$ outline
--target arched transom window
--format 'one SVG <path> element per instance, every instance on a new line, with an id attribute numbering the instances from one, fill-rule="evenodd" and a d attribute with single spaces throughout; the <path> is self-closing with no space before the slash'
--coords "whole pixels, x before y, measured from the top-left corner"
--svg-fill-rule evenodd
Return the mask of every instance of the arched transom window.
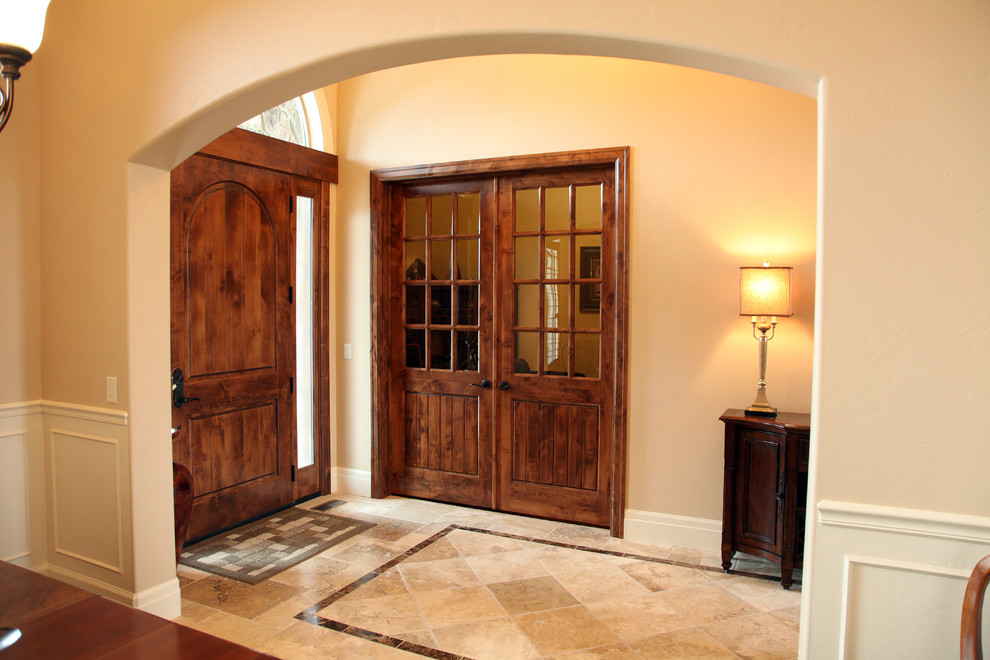
<path id="1" fill-rule="evenodd" d="M 322 124 L 314 93 L 310 92 L 289 100 L 256 116 L 240 125 L 240 128 L 303 146 L 323 150 Z"/>

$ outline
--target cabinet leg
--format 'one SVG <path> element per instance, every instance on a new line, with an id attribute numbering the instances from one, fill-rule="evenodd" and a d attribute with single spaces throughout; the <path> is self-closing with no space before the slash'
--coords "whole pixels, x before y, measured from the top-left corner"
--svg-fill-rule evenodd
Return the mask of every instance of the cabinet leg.
<path id="1" fill-rule="evenodd" d="M 734 554 L 734 550 L 722 550 L 722 564 L 723 570 L 727 572 L 730 570 L 731 562 Z"/>
<path id="2" fill-rule="evenodd" d="M 781 584 L 783 588 L 789 590 L 793 582 L 792 579 L 793 566 L 782 566 L 781 571 Z"/>

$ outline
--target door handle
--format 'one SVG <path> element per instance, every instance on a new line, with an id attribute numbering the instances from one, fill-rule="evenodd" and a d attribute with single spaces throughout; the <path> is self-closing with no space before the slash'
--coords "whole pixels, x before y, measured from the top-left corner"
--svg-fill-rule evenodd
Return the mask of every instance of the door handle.
<path id="1" fill-rule="evenodd" d="M 173 404 L 176 408 L 180 408 L 185 403 L 201 400 L 197 397 L 191 398 L 186 398 L 184 394 L 184 376 L 181 368 L 177 368 L 172 371 L 171 378 L 171 384 Z"/>
<path id="2" fill-rule="evenodd" d="M 486 390 L 490 389 L 491 385 L 491 381 L 485 378 L 480 384 L 474 383 L 469 384 L 469 386 L 479 387 Z"/>
<path id="3" fill-rule="evenodd" d="M 498 389 L 502 391 L 506 391 L 510 389 L 512 386 L 507 382 L 503 380 L 498 384 Z"/>

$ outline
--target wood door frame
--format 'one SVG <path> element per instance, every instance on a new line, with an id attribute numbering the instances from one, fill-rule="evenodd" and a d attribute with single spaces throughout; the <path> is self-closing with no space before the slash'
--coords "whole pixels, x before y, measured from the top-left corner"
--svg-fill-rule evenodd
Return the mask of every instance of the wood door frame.
<path id="1" fill-rule="evenodd" d="M 331 304 L 330 216 L 331 186 L 338 183 L 338 159 L 336 155 L 319 151 L 241 129 L 235 128 L 216 139 L 195 153 L 199 155 L 270 170 L 313 181 L 319 186 L 317 203 L 320 213 L 314 219 L 314 251 L 318 258 L 314 259 L 313 272 L 314 410 L 314 439 L 318 456 L 319 487 L 321 495 L 331 493 L 331 413 L 330 342 L 332 309 Z M 293 199 L 296 191 L 293 185 Z"/>
<path id="2" fill-rule="evenodd" d="M 392 300 L 401 294 L 401 287 L 391 281 L 388 256 L 392 187 L 406 184 L 485 176 L 499 177 L 519 173 L 602 166 L 614 168 L 616 217 L 615 226 L 615 355 L 614 405 L 610 507 L 610 534 L 622 538 L 626 495 L 628 298 L 628 147 L 537 154 L 380 169 L 371 172 L 371 222 L 372 244 L 371 264 L 372 344 L 372 421 L 371 497 L 382 498 L 392 494 L 389 465 L 391 430 L 389 416 L 380 412 L 389 408 L 391 382 L 387 376 L 394 367 L 395 356 L 388 338 L 388 311 Z"/>

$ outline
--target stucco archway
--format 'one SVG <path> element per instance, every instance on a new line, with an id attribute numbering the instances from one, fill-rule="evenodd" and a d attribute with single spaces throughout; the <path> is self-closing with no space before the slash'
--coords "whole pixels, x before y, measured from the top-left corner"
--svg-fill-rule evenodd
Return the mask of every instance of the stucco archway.
<path id="1" fill-rule="evenodd" d="M 160 436 L 169 423 L 168 406 L 162 406 L 160 374 L 165 371 L 168 349 L 168 254 L 168 170 L 242 117 L 272 106 L 287 97 L 358 75 L 410 63 L 475 55 L 527 53 L 590 55 L 635 59 L 680 65 L 731 75 L 773 85 L 814 98 L 818 92 L 817 79 L 813 75 L 705 51 L 645 41 L 560 34 L 507 34 L 433 39 L 382 46 L 353 54 L 333 57 L 259 81 L 187 116 L 138 150 L 130 163 L 129 199 L 130 223 L 141 222 L 140 242 L 131 242 L 128 249 L 130 338 L 130 378 L 132 390 L 132 438 Z M 132 442 L 132 517 L 134 528 L 135 592 L 140 592 L 143 585 L 158 585 L 171 570 L 171 555 L 161 552 L 172 529 L 160 523 L 170 502 L 164 495 L 169 454 L 166 450 Z"/>

